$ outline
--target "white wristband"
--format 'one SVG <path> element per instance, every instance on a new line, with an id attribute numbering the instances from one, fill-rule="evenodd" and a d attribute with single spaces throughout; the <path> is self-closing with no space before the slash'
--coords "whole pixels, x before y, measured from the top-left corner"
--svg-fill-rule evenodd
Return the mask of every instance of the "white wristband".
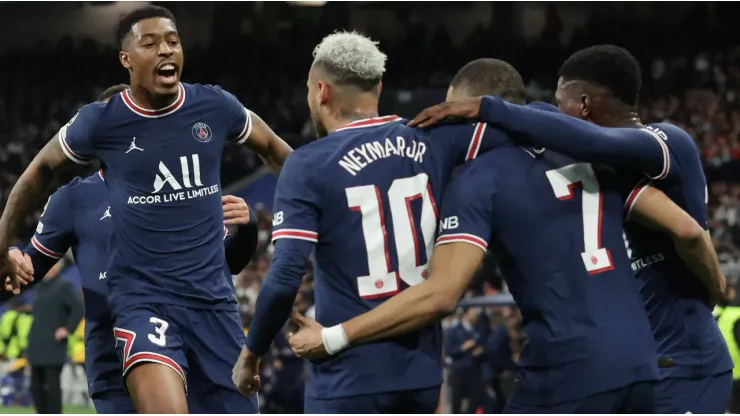
<path id="1" fill-rule="evenodd" d="M 331 327 L 322 329 L 322 339 L 325 349 L 329 355 L 333 355 L 341 351 L 349 346 L 349 340 L 341 324 Z"/>

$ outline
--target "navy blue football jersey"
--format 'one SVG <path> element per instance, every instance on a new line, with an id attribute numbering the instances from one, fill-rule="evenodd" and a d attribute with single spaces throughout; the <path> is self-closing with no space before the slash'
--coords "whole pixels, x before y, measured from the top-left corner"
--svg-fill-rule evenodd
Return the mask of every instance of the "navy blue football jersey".
<path id="1" fill-rule="evenodd" d="M 440 233 L 436 244 L 465 242 L 495 253 L 508 286 L 522 315 L 526 342 L 520 357 L 517 393 L 533 405 L 551 405 L 622 387 L 635 382 L 657 378 L 656 353 L 649 323 L 636 286 L 622 238 L 622 209 L 625 201 L 613 171 L 598 165 L 580 163 L 551 151 L 534 150 L 511 146 L 495 150 L 464 166 L 451 182 L 442 202 Z"/>
<path id="2" fill-rule="evenodd" d="M 52 263 L 36 260 L 41 257 L 59 260 L 71 248 L 81 279 L 85 308 L 85 364 L 90 394 L 115 389 L 123 389 L 121 374 L 121 364 L 116 353 L 112 321 L 108 299 L 108 274 L 106 270 L 109 256 L 108 245 L 113 226 L 111 209 L 102 171 L 83 179 L 76 178 L 68 184 L 58 189 L 48 200 L 31 242 L 25 250 L 35 265 Z M 233 283 L 227 267 L 222 274 L 224 281 L 233 288 Z M 224 239 L 227 245 L 233 236 L 222 226 Z M 47 271 L 34 267 L 37 277 L 41 278 Z"/>
<path id="3" fill-rule="evenodd" d="M 80 273 L 85 306 L 85 363 L 90 395 L 115 388 L 119 389 L 123 388 L 120 369 L 121 365 L 116 354 L 110 312 L 107 297 L 108 293 L 106 268 L 108 260 L 108 242 L 110 235 L 112 216 L 103 179 L 99 172 L 84 179 L 76 178 L 68 184 L 58 189 L 48 200 L 31 241 L 25 251 L 32 259 L 38 256 L 45 256 L 52 259 L 58 260 L 71 248 Z M 41 279 L 43 271 L 36 271 L 37 278 Z"/>
<path id="4" fill-rule="evenodd" d="M 649 184 L 661 190 L 705 228 L 707 224 L 706 197 L 706 182 L 697 148 L 690 136 L 678 127 L 667 123 L 659 123 L 640 128 L 604 128 L 560 113 L 553 106 L 539 105 L 537 109 L 514 105 L 495 97 L 485 97 L 480 108 L 481 118 L 509 131 L 521 134 L 532 143 L 559 151 L 584 162 L 601 162 L 617 168 L 620 173 L 620 185 L 628 196 L 626 207 L 628 215 L 644 187 Z M 645 308 L 649 315 L 661 362 L 661 377 L 700 377 L 717 374 L 733 368 L 725 343 L 706 304 L 706 292 L 677 254 L 670 237 L 628 221 L 625 230 L 625 238 L 631 250 L 632 266 L 639 282 Z"/>
<path id="5" fill-rule="evenodd" d="M 632 262 L 633 269 L 639 282 L 645 308 L 649 315 L 661 360 L 661 377 L 706 377 L 731 370 L 733 366 L 725 341 L 714 320 L 711 310 L 706 303 L 707 293 L 699 281 L 683 262 L 677 253 L 670 237 L 632 222 L 626 222 L 625 235 Z M 623 177 L 629 193 L 626 209 L 627 217 L 644 187 L 650 185 L 661 190 L 706 229 L 707 225 L 707 185 L 698 150 L 690 135 L 675 125 L 664 123 L 659 123 L 644 127 L 661 146 L 657 147 L 645 147 L 642 151 L 660 153 L 664 162 L 661 168 L 648 172 L 650 177 Z"/>
<path id="6" fill-rule="evenodd" d="M 141 108 L 134 103 L 128 90 L 111 98 L 108 103 L 97 102 L 84 106 L 70 122 L 61 129 L 58 135 L 63 150 L 72 161 L 84 164 L 97 157 L 106 165 L 106 178 L 114 227 L 110 242 L 117 249 L 112 252 L 107 270 L 113 313 L 125 307 L 142 303 L 173 304 L 189 307 L 228 310 L 233 309 L 233 292 L 229 284 L 222 279 L 224 257 L 220 170 L 223 148 L 227 141 L 241 143 L 248 139 L 251 129 L 251 116 L 235 97 L 215 86 L 181 84 L 178 99 L 169 107 L 154 111 Z"/>
<path id="7" fill-rule="evenodd" d="M 316 320 L 325 326 L 336 325 L 365 312 L 407 287 L 419 283 L 425 278 L 436 232 L 439 200 L 455 166 L 491 149 L 510 142 L 504 134 L 481 123 L 449 125 L 427 130 L 410 128 L 397 116 L 387 116 L 352 123 L 293 152 L 283 168 L 276 188 L 272 240 L 291 238 L 315 242 L 315 284 Z M 396 338 L 354 347 L 322 362 L 311 363 L 307 394 L 311 398 L 329 399 L 384 392 L 426 388 L 442 384 L 442 354 L 439 328 L 435 326 Z"/>

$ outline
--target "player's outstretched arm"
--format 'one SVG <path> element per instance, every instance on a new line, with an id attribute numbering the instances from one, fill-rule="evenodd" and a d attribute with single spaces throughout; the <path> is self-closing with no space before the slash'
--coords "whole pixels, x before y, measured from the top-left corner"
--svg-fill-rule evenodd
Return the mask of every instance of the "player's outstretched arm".
<path id="1" fill-rule="evenodd" d="M 460 299 L 470 284 L 484 256 L 485 252 L 475 245 L 457 242 L 435 246 L 430 266 L 430 277 L 420 284 L 403 291 L 369 312 L 354 318 L 342 324 L 351 344 L 363 343 L 404 334 L 439 321 L 448 315 L 454 312 Z M 377 311 L 376 316 L 371 315 Z"/>
<path id="2" fill-rule="evenodd" d="M 34 284 L 41 281 L 52 267 L 61 259 L 71 246 L 74 240 L 74 229 L 71 209 L 69 204 L 71 197 L 69 193 L 77 180 L 75 179 L 69 184 L 62 187 L 50 196 L 44 208 L 34 234 L 29 244 L 23 249 L 15 247 L 8 252 L 16 263 L 24 269 L 32 270 L 31 278 L 20 276 L 25 280 Z M 18 274 L 24 274 L 21 268 Z"/>
<path id="3" fill-rule="evenodd" d="M 55 177 L 59 176 L 68 171 L 76 164 L 67 157 L 62 149 L 57 134 L 35 157 L 13 187 L 0 220 L 0 252 L 7 252 L 13 238 L 17 235 L 19 226 L 26 215 L 39 205 L 40 200 L 47 191 Z M 0 271 L 14 279 L 15 266 L 7 256 L 0 256 Z"/>
<path id="4" fill-rule="evenodd" d="M 647 129 L 627 128 L 607 128 L 557 112 L 545 111 L 534 106 L 525 106 L 509 103 L 499 97 L 486 96 L 481 99 L 479 116 L 482 120 L 507 130 L 525 135 L 527 140 L 535 145 L 547 148 L 586 162 L 636 167 L 646 172 L 652 177 L 658 177 L 668 173 L 663 171 L 667 166 L 667 160 L 670 156 L 667 146 L 656 133 Z"/>
<path id="5" fill-rule="evenodd" d="M 466 243 L 455 242 L 435 247 L 430 266 L 430 277 L 421 283 L 408 288 L 369 311 L 339 325 L 325 329 L 314 321 L 300 317 L 293 318 L 302 327 L 297 333 L 289 335 L 289 342 L 295 353 L 305 358 L 321 358 L 329 354 L 334 354 L 350 346 L 402 335 L 437 322 L 455 311 L 458 302 L 469 285 L 485 253 L 479 247 Z"/>
<path id="6" fill-rule="evenodd" d="M 263 162 L 271 168 L 275 173 L 279 174 L 284 163 L 287 158 L 291 153 L 293 149 L 277 135 L 272 130 L 259 116 L 252 112 L 250 112 L 252 123 L 252 130 L 248 139 L 243 143 L 249 148 L 259 155 Z"/>
<path id="7" fill-rule="evenodd" d="M 223 101 L 227 127 L 230 142 L 245 145 L 256 153 L 275 173 L 280 173 L 282 167 L 289 154 L 292 152 L 292 148 L 273 132 L 271 128 L 257 115 L 241 104 L 235 96 L 219 87 L 213 87 L 225 100 Z"/>
<path id="8" fill-rule="evenodd" d="M 677 252 L 687 266 L 700 281 L 709 293 L 711 304 L 723 295 L 726 285 L 726 279 L 721 271 L 717 256 L 708 232 L 701 227 L 691 216 L 678 206 L 660 190 L 648 186 L 643 189 L 629 211 L 630 219 L 643 225 L 663 232 L 671 236 L 674 242 Z"/>
<path id="9" fill-rule="evenodd" d="M 443 103 L 424 110 L 408 125 L 426 127 L 451 117 L 478 118 L 496 127 L 519 134 L 511 138 L 523 141 L 519 144 L 548 148 L 585 162 L 602 163 L 640 169 L 644 171 L 654 178 L 661 178 L 667 175 L 668 159 L 670 155 L 667 147 L 657 133 L 647 129 L 627 128 L 606 128 L 554 111 L 554 107 L 539 103 L 523 106 L 507 102 L 499 97 L 485 96 Z"/>

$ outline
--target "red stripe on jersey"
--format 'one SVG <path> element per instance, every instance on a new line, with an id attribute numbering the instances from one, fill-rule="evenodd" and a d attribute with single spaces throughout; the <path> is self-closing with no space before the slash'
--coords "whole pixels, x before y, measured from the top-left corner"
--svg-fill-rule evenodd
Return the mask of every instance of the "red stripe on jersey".
<path id="1" fill-rule="evenodd" d="M 465 160 L 468 161 L 476 158 L 480 149 L 483 135 L 485 131 L 487 124 L 480 122 L 476 124 L 476 125 L 468 150 L 467 155 Z"/>
<path id="2" fill-rule="evenodd" d="M 75 162 L 84 164 L 88 164 L 91 160 L 91 158 L 85 157 L 78 154 L 69 146 L 66 140 L 66 126 L 62 128 L 65 130 L 65 133 L 59 135 L 60 142 L 66 152 L 65 153 Z"/>
<path id="3" fill-rule="evenodd" d="M 375 126 L 394 121 L 401 119 L 401 117 L 394 115 L 388 115 L 390 116 L 385 116 L 355 121 L 345 125 L 335 131 L 339 131 L 347 129 L 364 127 Z"/>
<path id="4" fill-rule="evenodd" d="M 292 238 L 303 239 L 311 241 L 317 241 L 318 237 L 318 233 L 310 231 L 295 229 L 284 229 L 282 230 L 273 231 L 272 236 L 272 240 L 280 238 Z"/>
<path id="5" fill-rule="evenodd" d="M 187 380 L 184 371 L 178 363 L 166 356 L 161 354 L 149 352 L 140 352 L 131 356 L 123 365 L 123 376 L 125 377 L 128 371 L 138 364 L 145 362 L 152 362 L 162 364 L 171 368 L 180 375 L 187 390 Z"/>
<path id="6" fill-rule="evenodd" d="M 436 245 L 438 245 L 456 242 L 464 242 L 472 244 L 477 246 L 485 251 L 487 248 L 487 241 L 484 239 L 477 236 L 471 234 L 461 233 L 451 234 L 441 236 L 437 238 Z"/>
<path id="7" fill-rule="evenodd" d="M 52 258 L 57 259 L 61 258 L 64 255 L 51 250 L 47 248 L 42 244 L 39 242 L 35 235 L 32 238 L 31 242 L 34 247 L 36 250 L 45 255 Z"/>
<path id="8" fill-rule="evenodd" d="M 151 118 L 164 116 L 175 112 L 181 107 L 185 99 L 185 90 L 181 83 L 178 86 L 178 95 L 175 101 L 171 104 L 163 108 L 154 110 L 144 108 L 136 104 L 131 97 L 129 89 L 125 90 L 120 93 L 125 105 L 132 111 L 142 116 Z"/>
<path id="9" fill-rule="evenodd" d="M 642 192 L 650 185 L 650 181 L 646 179 L 641 179 L 630 193 L 627 198 L 624 209 L 625 213 L 625 218 L 628 219 L 635 204 Z"/>

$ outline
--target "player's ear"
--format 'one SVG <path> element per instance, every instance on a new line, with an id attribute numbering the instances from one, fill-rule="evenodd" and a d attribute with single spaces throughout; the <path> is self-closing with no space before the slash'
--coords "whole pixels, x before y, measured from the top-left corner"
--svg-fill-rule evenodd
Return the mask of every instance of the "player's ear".
<path id="1" fill-rule="evenodd" d="M 379 97 L 382 91 L 383 85 L 382 81 L 379 81 L 378 85 L 377 86 L 377 94 Z"/>
<path id="2" fill-rule="evenodd" d="M 129 53 L 120 50 L 119 55 L 119 60 L 123 67 L 127 69 L 131 69 L 131 65 L 129 59 Z"/>
<path id="3" fill-rule="evenodd" d="M 322 105 L 326 104 L 329 100 L 331 92 L 331 85 L 322 81 L 318 81 L 318 104 Z"/>
<path id="4" fill-rule="evenodd" d="M 583 119 L 588 119 L 589 117 L 591 106 L 593 104 L 592 101 L 588 95 L 584 94 L 582 94 L 580 98 L 581 115 Z"/>

